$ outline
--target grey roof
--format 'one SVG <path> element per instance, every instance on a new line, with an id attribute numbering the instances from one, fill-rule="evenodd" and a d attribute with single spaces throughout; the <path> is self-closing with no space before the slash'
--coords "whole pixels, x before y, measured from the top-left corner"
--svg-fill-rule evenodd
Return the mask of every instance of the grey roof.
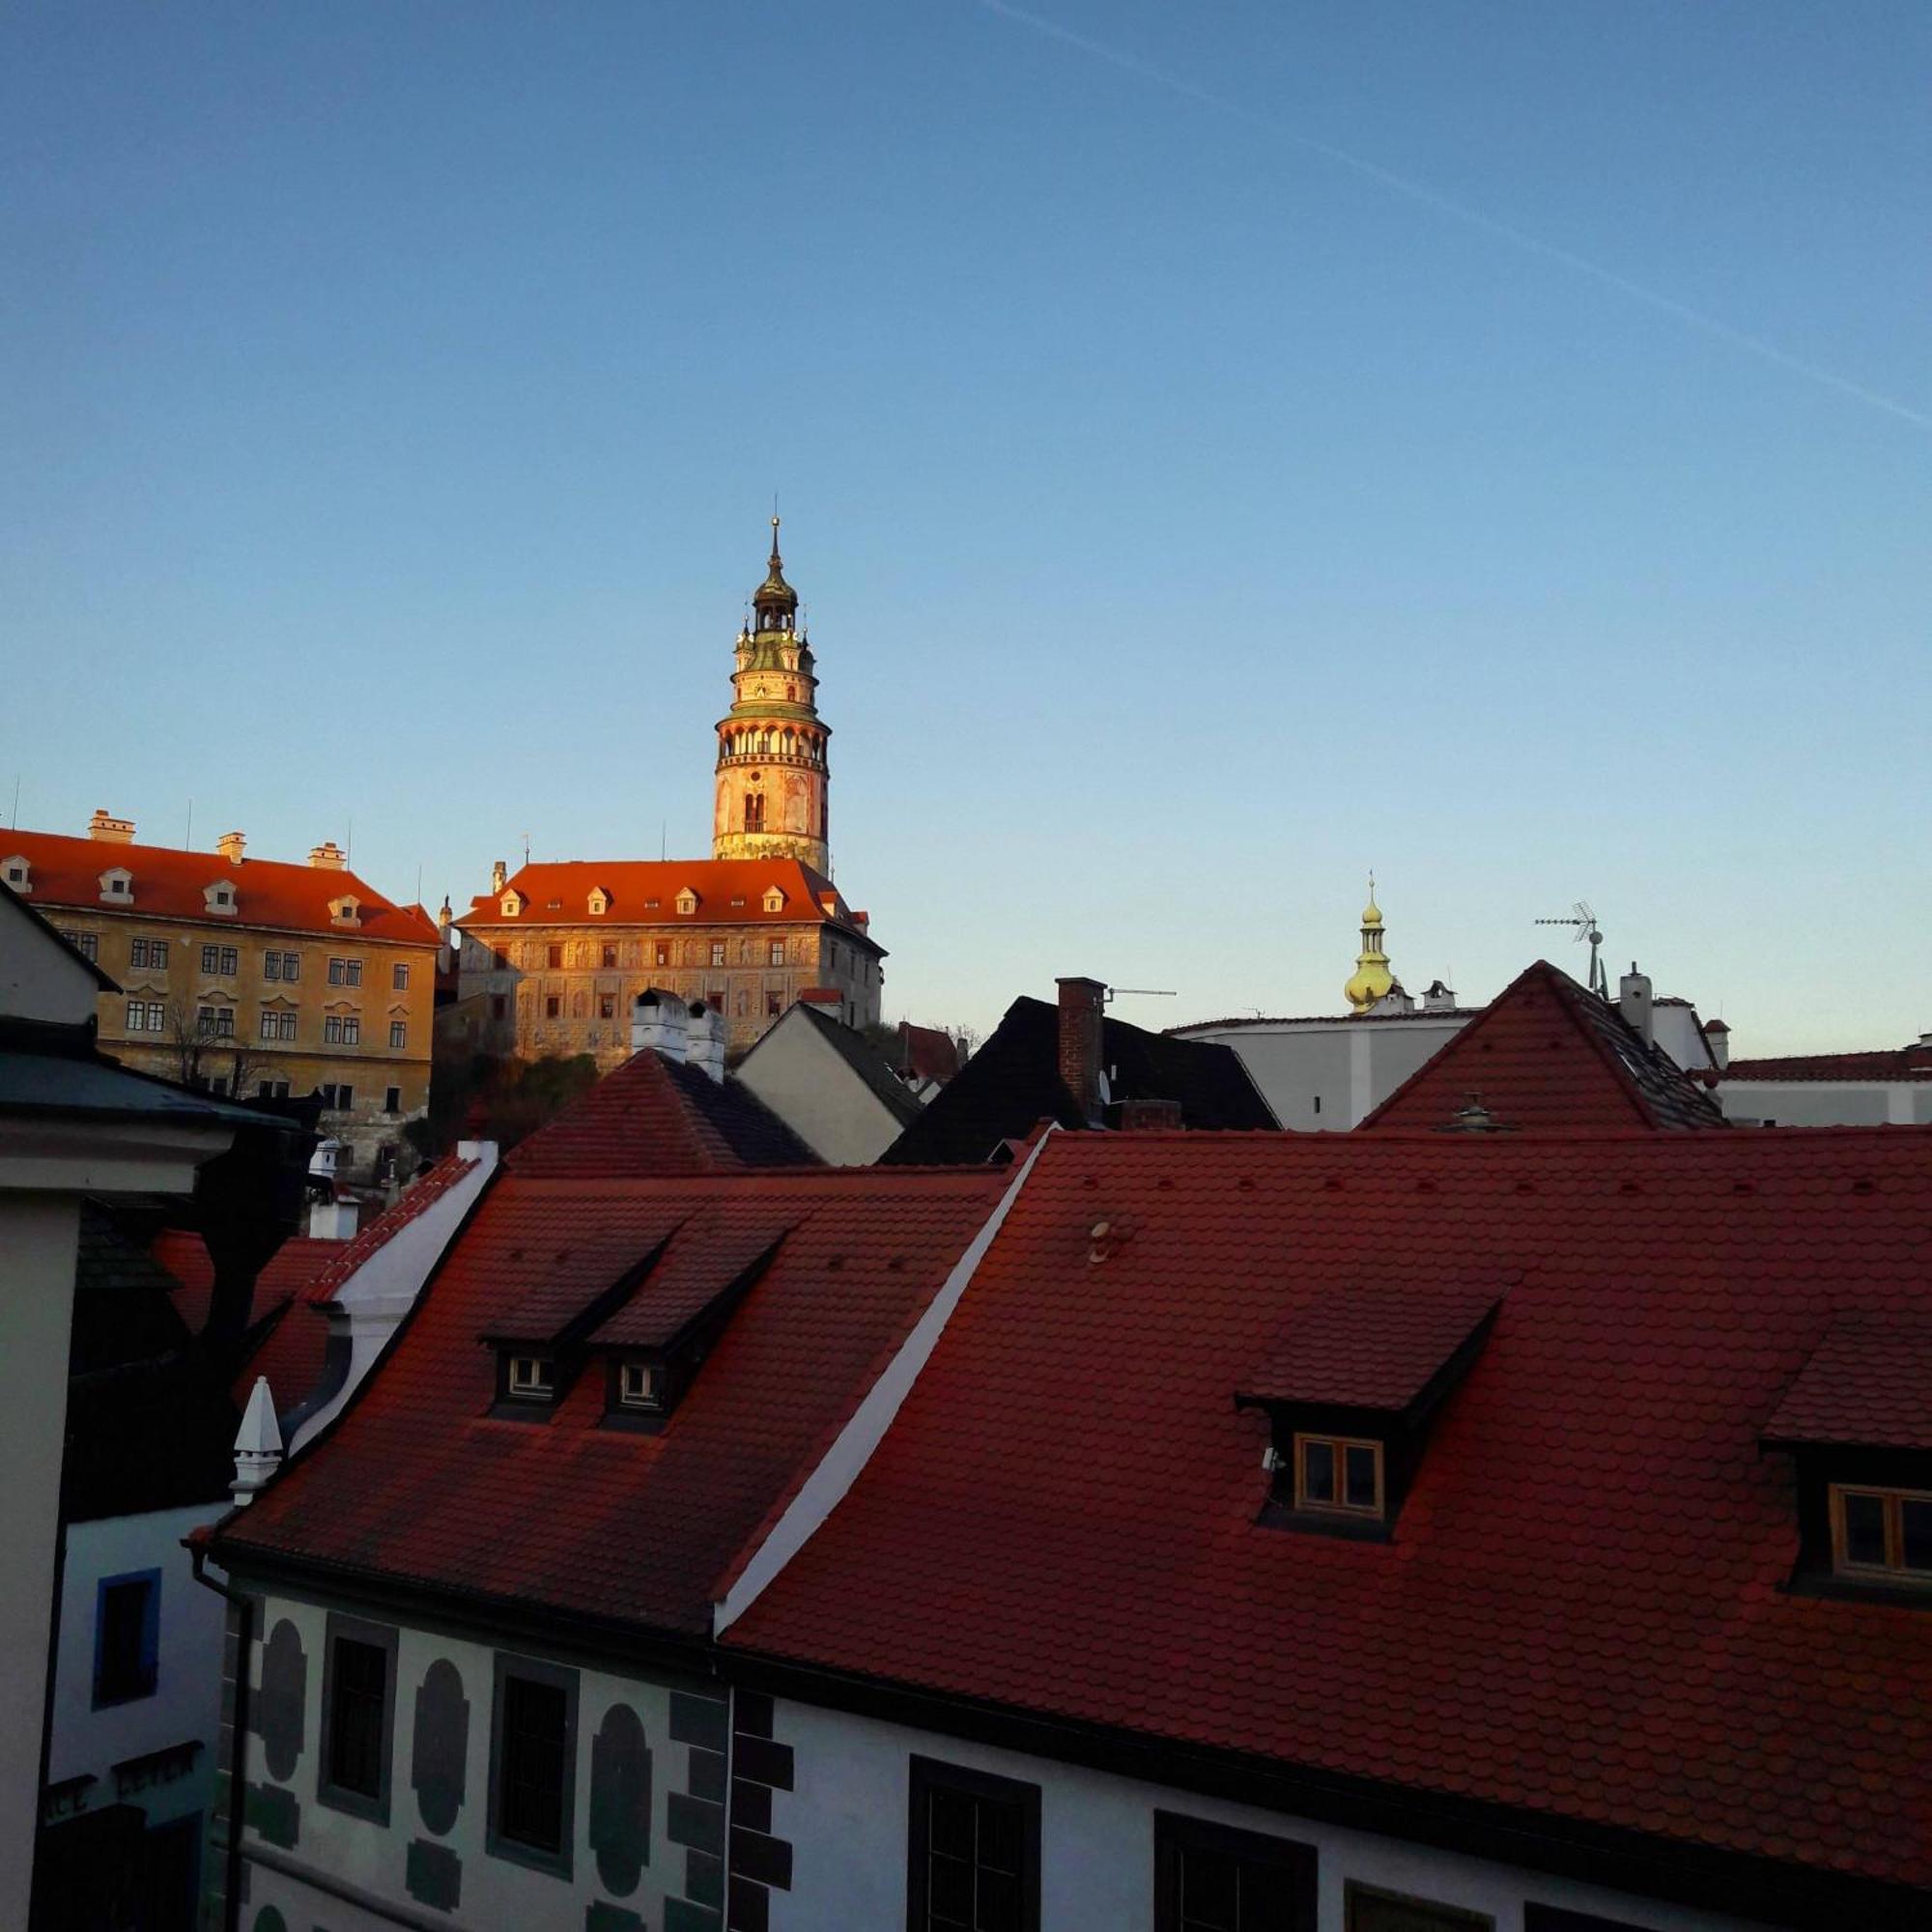
<path id="1" fill-rule="evenodd" d="M 0 1114 L 75 1116 L 193 1126 L 259 1127 L 272 1123 L 264 1115 L 126 1069 L 101 1058 L 40 1051 L 12 1052 L 0 1047 Z"/>

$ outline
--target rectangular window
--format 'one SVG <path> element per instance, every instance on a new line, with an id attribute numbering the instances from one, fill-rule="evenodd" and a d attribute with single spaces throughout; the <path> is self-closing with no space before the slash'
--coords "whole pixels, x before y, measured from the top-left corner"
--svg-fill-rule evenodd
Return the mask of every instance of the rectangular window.
<path id="1" fill-rule="evenodd" d="M 158 1033 L 164 1030 L 165 1020 L 165 1008 L 161 1002 L 150 1002 L 147 1008 L 147 1032 Z"/>
<path id="2" fill-rule="evenodd" d="M 908 1877 L 909 1926 L 913 1932 L 1039 1932 L 1038 1842 L 1040 1787 L 914 1756 L 910 1774 Z"/>
<path id="3" fill-rule="evenodd" d="M 546 949 L 547 965 L 553 969 L 560 969 L 564 962 L 564 950 L 562 944 L 549 944 Z"/>
<path id="4" fill-rule="evenodd" d="M 667 968 L 670 963 L 670 947 L 668 943 L 660 941 L 654 944 L 654 965 Z"/>
<path id="5" fill-rule="evenodd" d="M 265 980 L 278 981 L 280 978 L 280 952 L 270 950 L 263 955 L 263 976 Z"/>
<path id="6" fill-rule="evenodd" d="M 97 934 L 63 930 L 61 935 L 74 950 L 91 962 L 98 961 L 99 943 Z"/>
<path id="7" fill-rule="evenodd" d="M 384 1105 L 384 1112 L 391 1115 L 399 1114 L 402 1110 L 400 1088 L 392 1086 L 385 1089 Z"/>
<path id="8" fill-rule="evenodd" d="M 776 1017 L 781 1014 L 783 1008 L 783 996 L 780 991 L 768 990 L 765 996 L 765 1012 L 768 1017 Z"/>
<path id="9" fill-rule="evenodd" d="M 278 1038 L 292 1041 L 297 1037 L 298 1012 L 291 1010 L 278 1013 Z"/>
<path id="10" fill-rule="evenodd" d="M 517 1399 L 549 1402 L 554 1394 L 554 1366 L 552 1357 L 540 1355 L 512 1355 L 508 1364 L 506 1387 L 509 1395 Z"/>
<path id="11" fill-rule="evenodd" d="M 391 1049 L 405 1048 L 407 1041 L 407 1023 L 402 1021 L 391 1021 L 388 1030 L 388 1044 Z"/>
<path id="12" fill-rule="evenodd" d="M 1829 1489 L 1834 1567 L 1839 1574 L 1917 1586 L 1932 1585 L 1932 1492 L 1855 1488 L 1834 1484 Z"/>
<path id="13" fill-rule="evenodd" d="M 546 1017 L 553 1019 L 560 1018 L 561 1011 L 561 1001 L 559 996 L 553 995 L 547 997 L 545 1002 Z"/>
<path id="14" fill-rule="evenodd" d="M 317 1782 L 317 1799 L 326 1805 L 384 1824 L 388 1822 L 397 1634 L 394 1629 L 332 1614 L 328 1618 L 323 1690 L 323 1756 Z"/>
<path id="15" fill-rule="evenodd" d="M 299 954 L 292 950 L 281 952 L 281 977 L 284 982 L 294 982 L 299 979 Z"/>
<path id="16" fill-rule="evenodd" d="M 1295 1486 L 1294 1507 L 1300 1509 L 1336 1512 L 1367 1518 L 1378 1518 L 1383 1514 L 1381 1443 L 1376 1441 L 1296 1435 L 1293 1443 Z"/>
<path id="17" fill-rule="evenodd" d="M 262 1040 L 270 1041 L 277 1039 L 280 1036 L 280 1028 L 281 1014 L 271 1010 L 264 1010 L 259 1017 L 259 1036 Z"/>
<path id="18" fill-rule="evenodd" d="M 264 1080 L 258 1083 L 258 1097 L 270 1099 L 285 1099 L 289 1097 L 291 1082 L 285 1080 Z"/>
<path id="19" fill-rule="evenodd" d="M 618 947 L 614 944 L 606 943 L 601 948 L 601 964 L 604 969 L 614 970 L 618 964 Z"/>
<path id="20" fill-rule="evenodd" d="M 200 951 L 200 968 L 204 975 L 213 975 L 218 971 L 220 948 L 211 945 L 204 945 Z"/>
<path id="21" fill-rule="evenodd" d="M 350 1085 L 323 1084 L 318 1090 L 322 1097 L 325 1110 L 346 1112 L 353 1107 L 353 1089 Z"/>
<path id="22" fill-rule="evenodd" d="M 1493 1932 L 1495 1920 L 1489 1915 L 1365 1886 L 1350 1880 L 1345 1887 L 1345 1932 Z"/>
<path id="23" fill-rule="evenodd" d="M 605 994 L 598 997 L 599 1018 L 606 1020 L 615 1018 L 615 995 Z"/>
<path id="24" fill-rule="evenodd" d="M 785 964 L 785 946 L 783 940 L 772 940 L 768 947 L 768 964 L 780 968 Z"/>
<path id="25" fill-rule="evenodd" d="M 359 1016 L 344 1016 L 342 1039 L 345 1045 L 359 1044 Z"/>
<path id="26" fill-rule="evenodd" d="M 160 939 L 135 938 L 130 941 L 129 955 L 131 968 L 165 971 L 168 963 L 169 941 Z"/>
<path id="27" fill-rule="evenodd" d="M 622 1407 L 651 1411 L 661 1409 L 663 1406 L 663 1375 L 658 1364 L 642 1362 L 625 1362 L 619 1369 L 619 1403 Z"/>
<path id="28" fill-rule="evenodd" d="M 1317 1856 L 1314 1847 L 1156 1810 L 1154 1932 L 1314 1932 L 1317 1922 Z"/>
<path id="29" fill-rule="evenodd" d="M 397 963 L 392 966 L 392 990 L 407 990 L 410 984 L 410 967 L 408 963 Z"/>
<path id="30" fill-rule="evenodd" d="M 360 959 L 333 956 L 328 959 L 327 974 L 328 984 L 358 986 L 362 984 L 362 963 Z"/>
<path id="31" fill-rule="evenodd" d="M 130 1033 L 147 1031 L 148 1003 L 130 999 L 126 1006 L 125 1030 Z"/>
<path id="32" fill-rule="evenodd" d="M 205 1037 L 218 1038 L 233 1038 L 235 1032 L 235 1015 L 232 1008 L 202 1005 L 197 1008 L 197 1031 Z"/>
<path id="33" fill-rule="evenodd" d="M 324 1021 L 324 1043 L 341 1044 L 343 1021 L 340 1015 L 326 1015 Z"/>
<path id="34" fill-rule="evenodd" d="M 709 946 L 710 963 L 714 966 L 724 966 L 726 962 L 726 947 L 724 942 L 715 941 Z"/>
<path id="35" fill-rule="evenodd" d="M 492 1019 L 500 1021 L 507 1017 L 507 996 L 499 994 L 492 995 Z"/>
<path id="36" fill-rule="evenodd" d="M 571 1864 L 578 1688 L 577 1673 L 533 1661 L 497 1655 L 493 1722 L 490 1852 L 569 1877 Z"/>
<path id="37" fill-rule="evenodd" d="M 102 1578 L 98 1585 L 93 1704 L 98 1707 L 128 1702 L 153 1695 L 157 1683 L 158 1617 L 161 1572 L 152 1570 Z"/>

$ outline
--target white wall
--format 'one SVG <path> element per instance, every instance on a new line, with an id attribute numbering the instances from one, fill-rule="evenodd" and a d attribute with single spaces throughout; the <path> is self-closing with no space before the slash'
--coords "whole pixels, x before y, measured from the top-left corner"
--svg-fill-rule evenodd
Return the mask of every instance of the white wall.
<path id="1" fill-rule="evenodd" d="M 73 1524 L 68 1530 L 48 1772 L 50 1783 L 90 1773 L 99 1780 L 87 1795 L 86 1810 L 125 1801 L 146 1809 L 151 1826 L 205 1807 L 212 1788 L 219 1699 L 225 1605 L 215 1594 L 193 1581 L 190 1558 L 180 1543 L 189 1530 L 225 1513 L 225 1504 L 201 1505 Z M 153 1695 L 95 1710 L 93 1696 L 99 1582 L 104 1577 L 150 1570 L 160 1570 L 156 1686 Z M 194 1739 L 205 1745 L 191 1776 L 117 1799 L 112 1765 Z"/>
<path id="2" fill-rule="evenodd" d="M 1780 1126 L 1855 1125 L 1932 1123 L 1932 1081 L 1822 1081 L 1721 1080 L 1714 1093 L 1725 1116 L 1740 1124 L 1758 1124 L 1769 1122 Z"/>
<path id="3" fill-rule="evenodd" d="M 1153 1812 L 1158 1808 L 1313 1845 L 1319 1857 L 1319 1932 L 1343 1932 L 1344 1883 L 1349 1879 L 1493 1916 L 1497 1932 L 1520 1932 L 1525 1900 L 1596 1914 L 1658 1932 L 1742 1932 L 1747 1921 L 1663 1905 L 1481 1860 L 1210 1799 L 795 1703 L 779 1703 L 776 1737 L 795 1749 L 797 1790 L 775 1795 L 773 1832 L 793 1846 L 793 1889 L 770 1893 L 772 1932 L 840 1932 L 905 1923 L 909 1761 L 916 1754 L 1040 1785 L 1041 1925 L 1057 1932 L 1152 1932 Z"/>
<path id="4" fill-rule="evenodd" d="M 870 1165 L 898 1137 L 903 1125 L 819 1031 L 802 1009 L 795 1007 L 748 1053 L 735 1077 L 824 1159 L 838 1165 Z"/>
<path id="5" fill-rule="evenodd" d="M 1353 1127 L 1441 1048 L 1475 1014 L 1460 1011 L 1383 1018 L 1272 1020 L 1190 1027 L 1179 1030 L 1180 1037 L 1232 1046 L 1285 1129 L 1344 1131 Z"/>

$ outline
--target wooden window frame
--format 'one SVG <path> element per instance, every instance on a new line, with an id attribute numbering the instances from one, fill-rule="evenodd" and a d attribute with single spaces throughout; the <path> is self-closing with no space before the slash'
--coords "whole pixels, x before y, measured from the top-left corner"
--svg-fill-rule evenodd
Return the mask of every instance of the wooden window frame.
<path id="1" fill-rule="evenodd" d="M 1344 1884 L 1344 1920 L 1346 1932 L 1359 1932 L 1359 1908 L 1363 1905 L 1384 1904 L 1407 1909 L 1410 1913 L 1434 1915 L 1445 1932 L 1453 1926 L 1459 1932 L 1493 1932 L 1497 1921 L 1492 1914 L 1350 1879 Z"/>
<path id="2" fill-rule="evenodd" d="M 1902 1503 L 1910 1501 L 1932 1505 L 1932 1492 L 1861 1483 L 1833 1482 L 1828 1485 L 1828 1503 L 1833 1574 L 1844 1577 L 1916 1589 L 1932 1589 L 1932 1571 L 1905 1567 L 1903 1559 Z M 1848 1494 L 1875 1497 L 1883 1505 L 1887 1562 L 1875 1565 L 1854 1561 L 1848 1554 L 1843 1504 Z"/>
<path id="3" fill-rule="evenodd" d="M 1192 1850 L 1236 1859 L 1252 1868 L 1279 1872 L 1290 1894 L 1290 1915 L 1293 1932 L 1314 1932 L 1319 1922 L 1318 1853 L 1313 1844 L 1242 1830 L 1157 1808 L 1154 1814 L 1154 1932 L 1179 1932 L 1181 1926 L 1183 1857 Z"/>
<path id="4" fill-rule="evenodd" d="M 394 1712 L 397 1684 L 398 1628 L 329 1612 L 326 1629 L 320 1747 L 316 1790 L 317 1802 L 326 1807 L 387 1827 L 394 1780 Z M 337 1647 L 346 1639 L 382 1652 L 385 1659 L 384 1697 L 378 1750 L 378 1790 L 374 1795 L 333 1782 L 336 1705 Z"/>
<path id="5" fill-rule="evenodd" d="M 556 1366 L 554 1357 L 538 1351 L 509 1352 L 505 1360 L 504 1395 L 510 1400 L 536 1405 L 554 1404 L 556 1393 Z M 548 1372 L 545 1380 L 519 1380 L 518 1368 L 521 1363 L 536 1364 Z"/>
<path id="6" fill-rule="evenodd" d="M 914 1754 L 909 1763 L 906 1898 L 908 1932 L 930 1932 L 929 1877 L 929 1796 L 936 1788 L 959 1793 L 977 1800 L 1014 1804 L 1019 1808 L 1022 1861 L 1020 1876 L 1020 1932 L 1040 1932 L 1040 1786 Z"/>
<path id="7" fill-rule="evenodd" d="M 1312 1430 L 1294 1432 L 1292 1440 L 1293 1507 L 1298 1512 L 1336 1516 L 1362 1521 L 1385 1520 L 1387 1488 L 1385 1445 L 1375 1437 L 1339 1435 Z M 1334 1451 L 1337 1496 L 1332 1501 L 1309 1497 L 1304 1479 L 1304 1450 L 1310 1443 L 1325 1446 Z M 1368 1449 L 1375 1458 L 1376 1494 L 1373 1506 L 1351 1504 L 1343 1499 L 1346 1493 L 1346 1452 L 1350 1449 Z"/>
<path id="8" fill-rule="evenodd" d="M 495 1656 L 485 1848 L 488 1855 L 569 1881 L 573 1876 L 577 1831 L 576 1777 L 579 1716 L 579 1671 L 535 1659 L 498 1651 Z M 508 1680 L 514 1678 L 551 1688 L 563 1692 L 565 1716 L 561 1769 L 559 1845 L 554 1851 L 507 1834 L 500 1828 L 504 1800 Z"/>
<path id="9" fill-rule="evenodd" d="M 618 1363 L 616 1380 L 616 1406 L 627 1413 L 662 1414 L 666 1410 L 667 1377 L 665 1368 L 661 1363 L 632 1360 Z M 647 1395 L 632 1395 L 628 1379 L 635 1371 L 642 1371 L 651 1377 L 651 1392 Z"/>

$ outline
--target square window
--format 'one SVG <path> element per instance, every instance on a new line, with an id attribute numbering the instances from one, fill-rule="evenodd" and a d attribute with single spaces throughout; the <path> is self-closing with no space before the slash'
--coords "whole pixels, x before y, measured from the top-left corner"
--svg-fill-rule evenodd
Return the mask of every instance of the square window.
<path id="1" fill-rule="evenodd" d="M 328 1619 L 323 1690 L 323 1753 L 317 1780 L 317 1798 L 322 1804 L 386 1825 L 390 1792 L 397 1634 L 394 1629 L 330 1613 Z"/>
<path id="2" fill-rule="evenodd" d="M 1039 1787 L 916 1756 L 911 1761 L 908 1876 L 909 1925 L 918 1932 L 1036 1932 L 1039 1922 L 1038 1837 Z"/>
<path id="3" fill-rule="evenodd" d="M 153 1570 L 102 1578 L 98 1586 L 93 1703 L 97 1708 L 153 1696 L 157 1684 L 158 1626 L 160 1571 Z"/>
<path id="4" fill-rule="evenodd" d="M 492 1747 L 489 1849 L 492 1853 L 567 1877 L 571 1870 L 578 1690 L 577 1673 L 528 1660 L 497 1656 Z"/>
<path id="5" fill-rule="evenodd" d="M 506 1385 L 507 1393 L 515 1399 L 546 1402 L 552 1401 L 554 1393 L 554 1365 L 551 1356 L 525 1354 L 511 1356 L 508 1363 Z"/>
<path id="6" fill-rule="evenodd" d="M 1317 1922 L 1317 1857 L 1314 1847 L 1156 1810 L 1154 1932 L 1313 1932 Z"/>
<path id="7" fill-rule="evenodd" d="M 1293 1439 L 1294 1505 L 1296 1509 L 1333 1513 L 1376 1520 L 1383 1515 L 1382 1446 L 1377 1441 L 1296 1434 Z"/>
<path id="8" fill-rule="evenodd" d="M 663 1371 L 657 1364 L 644 1362 L 625 1362 L 619 1368 L 619 1404 L 626 1408 L 653 1411 L 663 1408 Z"/>

